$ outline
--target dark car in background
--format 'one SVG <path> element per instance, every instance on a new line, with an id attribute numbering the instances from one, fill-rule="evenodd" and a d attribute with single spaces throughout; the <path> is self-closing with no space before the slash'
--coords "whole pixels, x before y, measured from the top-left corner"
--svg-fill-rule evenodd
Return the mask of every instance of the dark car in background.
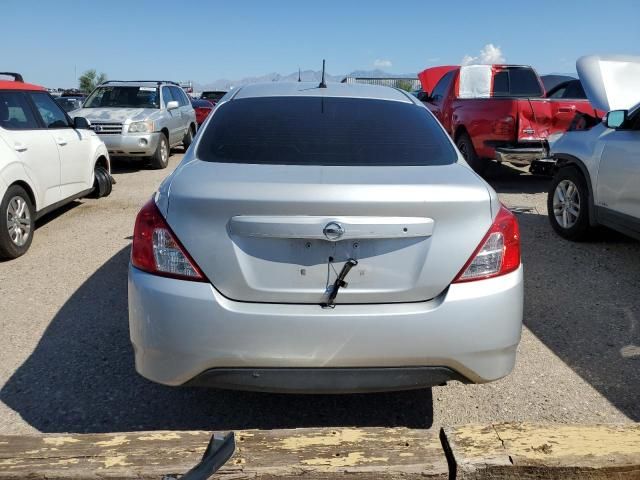
<path id="1" fill-rule="evenodd" d="M 204 91 L 201 95 L 201 99 L 210 101 L 215 105 L 227 92 L 225 91 Z"/>
<path id="2" fill-rule="evenodd" d="M 208 116 L 213 109 L 215 105 L 212 101 L 208 100 L 198 99 L 191 99 L 191 104 L 195 111 L 196 115 L 196 121 L 199 128 Z"/>
<path id="3" fill-rule="evenodd" d="M 82 108 L 85 97 L 70 97 L 72 96 L 62 97 L 62 96 L 55 99 L 59 106 L 62 107 L 65 112 L 70 112 Z"/>

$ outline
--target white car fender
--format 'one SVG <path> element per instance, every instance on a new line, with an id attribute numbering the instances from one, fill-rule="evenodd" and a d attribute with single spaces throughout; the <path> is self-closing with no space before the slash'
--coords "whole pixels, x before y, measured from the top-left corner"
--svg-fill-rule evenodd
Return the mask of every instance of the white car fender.
<path id="1" fill-rule="evenodd" d="M 40 204 L 40 200 L 38 192 L 24 167 L 23 163 L 16 158 L 15 153 L 8 145 L 5 139 L 0 134 L 0 201 L 2 198 L 7 188 L 11 185 L 17 182 L 22 182 L 28 186 L 35 201 L 34 207 L 37 211 Z"/>
<path id="2" fill-rule="evenodd" d="M 88 171 L 87 186 L 92 187 L 94 183 L 94 173 L 96 165 L 101 158 L 106 159 L 106 164 L 109 175 L 111 172 L 111 163 L 108 151 L 103 141 L 94 133 L 86 140 L 92 142 L 93 149 L 92 147 L 93 154 L 90 162 L 88 165 Z"/>
<path id="3" fill-rule="evenodd" d="M 35 201 L 34 207 L 37 212 L 39 210 L 41 203 L 38 192 L 34 185 L 30 177 L 26 171 L 23 164 L 15 160 L 14 160 L 2 166 L 0 173 L 0 178 L 4 184 L 1 188 L 0 195 L 0 200 L 4 194 L 4 191 L 11 185 L 19 182 L 27 185 Z"/>

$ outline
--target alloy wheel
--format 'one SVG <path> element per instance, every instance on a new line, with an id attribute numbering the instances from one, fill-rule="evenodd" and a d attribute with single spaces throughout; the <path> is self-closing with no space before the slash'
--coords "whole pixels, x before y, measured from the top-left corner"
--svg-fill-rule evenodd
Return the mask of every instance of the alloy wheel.
<path id="1" fill-rule="evenodd" d="M 167 142 L 164 138 L 162 139 L 161 140 L 161 158 L 163 163 L 167 163 L 169 154 L 168 150 L 168 146 Z"/>
<path id="2" fill-rule="evenodd" d="M 553 197 L 553 213 L 557 223 L 564 229 L 570 229 L 576 224 L 580 215 L 580 204 L 581 200 L 578 188 L 571 180 L 565 179 L 558 183 L 555 189 Z"/>
<path id="3" fill-rule="evenodd" d="M 21 247 L 27 243 L 31 230 L 31 221 L 30 212 L 25 199 L 19 196 L 13 196 L 9 202 L 6 213 L 6 224 L 10 239 L 16 246 Z"/>

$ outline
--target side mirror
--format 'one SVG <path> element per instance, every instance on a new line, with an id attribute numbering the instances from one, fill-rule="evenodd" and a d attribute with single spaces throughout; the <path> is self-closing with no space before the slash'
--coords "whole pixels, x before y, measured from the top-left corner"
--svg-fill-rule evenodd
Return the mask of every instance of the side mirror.
<path id="1" fill-rule="evenodd" d="M 628 116 L 628 110 L 616 110 L 608 113 L 604 121 L 606 126 L 609 128 L 614 129 L 620 128 L 622 125 L 626 123 Z"/>
<path id="2" fill-rule="evenodd" d="M 90 123 L 86 118 L 82 117 L 74 117 L 73 120 L 73 127 L 76 129 L 88 129 L 92 128 Z"/>
<path id="3" fill-rule="evenodd" d="M 169 101 L 166 106 L 168 110 L 172 110 L 177 108 L 179 107 L 179 103 L 176 101 Z"/>

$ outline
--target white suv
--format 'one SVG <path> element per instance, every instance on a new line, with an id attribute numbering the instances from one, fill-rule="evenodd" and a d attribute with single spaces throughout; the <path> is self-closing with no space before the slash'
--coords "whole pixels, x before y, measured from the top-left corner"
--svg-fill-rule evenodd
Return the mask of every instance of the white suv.
<path id="1" fill-rule="evenodd" d="M 74 199 L 92 194 L 98 197 L 109 195 L 112 187 L 109 156 L 105 145 L 90 128 L 88 121 L 78 116 L 72 121 L 44 88 L 23 82 L 19 74 L 9 74 L 15 77 L 15 81 L 0 80 L 0 258 L 15 258 L 25 253 L 31 244 L 36 218 Z"/>

